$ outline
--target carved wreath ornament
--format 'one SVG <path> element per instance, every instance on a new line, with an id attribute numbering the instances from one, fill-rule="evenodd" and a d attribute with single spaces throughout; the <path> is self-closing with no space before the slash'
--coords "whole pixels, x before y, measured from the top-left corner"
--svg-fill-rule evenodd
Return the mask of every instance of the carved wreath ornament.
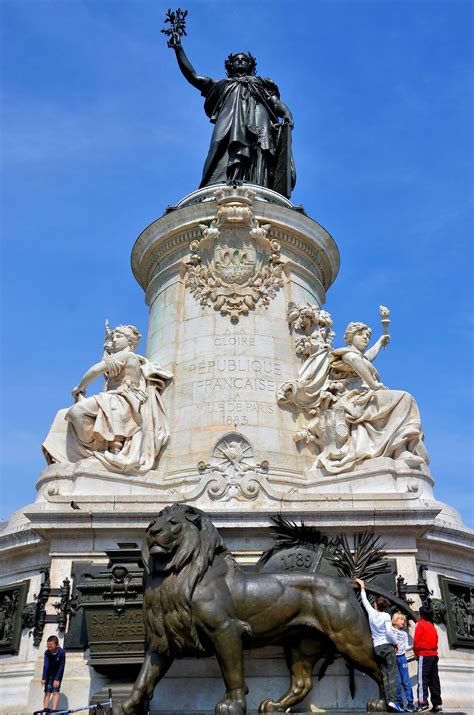
<path id="1" fill-rule="evenodd" d="M 256 464 L 254 451 L 249 441 L 242 435 L 236 432 L 230 432 L 218 440 L 212 452 L 211 459 L 209 465 L 202 461 L 198 463 L 198 469 L 201 475 L 208 474 L 211 478 L 207 485 L 207 492 L 212 500 L 221 499 L 227 500 L 236 499 L 254 499 L 259 495 L 261 484 L 268 472 L 269 464 L 266 459 Z"/>
<path id="2" fill-rule="evenodd" d="M 216 217 L 209 226 L 201 224 L 202 238 L 190 243 L 191 257 L 187 264 L 186 284 L 195 298 L 203 306 L 211 306 L 238 322 L 240 314 L 246 314 L 258 304 L 267 306 L 283 283 L 282 273 L 283 263 L 280 254 L 281 247 L 278 241 L 268 238 L 269 224 L 261 225 L 254 217 L 252 206 L 256 194 L 245 188 L 224 187 L 215 193 L 219 207 Z"/>

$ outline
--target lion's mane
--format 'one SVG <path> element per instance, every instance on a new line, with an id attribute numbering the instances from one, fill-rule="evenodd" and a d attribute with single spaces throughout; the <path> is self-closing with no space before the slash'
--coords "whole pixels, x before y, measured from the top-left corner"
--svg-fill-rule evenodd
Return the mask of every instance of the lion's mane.
<path id="1" fill-rule="evenodd" d="M 219 533 L 206 514 L 198 509 L 180 504 L 174 504 L 162 510 L 157 518 L 179 516 L 186 519 L 189 523 L 188 527 L 181 532 L 181 542 L 167 562 L 149 555 L 148 533 L 155 523 L 149 525 L 143 544 L 142 557 L 147 575 L 144 596 L 144 622 L 148 645 L 152 651 L 172 656 L 193 655 L 202 654 L 206 649 L 199 637 L 192 615 L 192 598 L 195 587 L 212 564 L 216 556 L 220 555 L 232 564 L 233 568 L 238 569 L 236 562 L 226 548 Z"/>

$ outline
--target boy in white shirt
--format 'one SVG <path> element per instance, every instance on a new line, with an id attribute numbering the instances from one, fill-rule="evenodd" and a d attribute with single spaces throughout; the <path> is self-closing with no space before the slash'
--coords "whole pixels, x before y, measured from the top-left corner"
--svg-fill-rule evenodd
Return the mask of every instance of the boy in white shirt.
<path id="1" fill-rule="evenodd" d="M 378 596 L 375 602 L 375 609 L 368 601 L 365 591 L 365 582 L 360 579 L 355 579 L 361 590 L 361 597 L 362 603 L 368 615 L 376 659 L 379 665 L 382 675 L 385 695 L 389 712 L 403 712 L 403 708 L 396 703 L 396 698 L 398 682 L 398 671 L 396 661 L 396 653 L 397 641 L 392 626 L 390 614 L 387 612 L 390 604 L 386 598 Z"/>

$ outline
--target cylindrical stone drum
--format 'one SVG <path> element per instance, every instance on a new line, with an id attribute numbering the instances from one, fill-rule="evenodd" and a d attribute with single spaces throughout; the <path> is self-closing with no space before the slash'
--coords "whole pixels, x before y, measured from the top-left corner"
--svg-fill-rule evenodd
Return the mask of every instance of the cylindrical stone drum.
<path id="1" fill-rule="evenodd" d="M 210 469 L 225 474 L 227 489 L 234 473 L 240 489 L 246 473 L 262 471 L 285 480 L 298 479 L 312 458 L 308 450 L 299 448 L 293 440 L 297 424 L 294 412 L 278 405 L 276 395 L 279 385 L 296 377 L 303 361 L 296 355 L 294 339 L 288 323 L 288 307 L 290 303 L 322 305 L 339 268 L 339 254 L 333 238 L 301 209 L 271 190 L 251 185 L 230 187 L 217 185 L 194 192 L 152 224 L 138 237 L 132 252 L 132 266 L 135 277 L 145 291 L 150 310 L 147 357 L 173 372 L 174 379 L 163 395 L 170 424 L 171 440 L 159 463 L 158 472 L 171 480 L 192 478 Z"/>

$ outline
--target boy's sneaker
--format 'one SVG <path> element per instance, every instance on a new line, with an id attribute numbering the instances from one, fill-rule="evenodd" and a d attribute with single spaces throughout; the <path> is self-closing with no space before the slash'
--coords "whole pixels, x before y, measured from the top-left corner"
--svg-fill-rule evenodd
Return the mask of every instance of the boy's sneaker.
<path id="1" fill-rule="evenodd" d="M 392 701 L 389 701 L 387 705 L 388 705 L 388 712 L 396 712 L 400 713 L 404 712 L 404 708 Z"/>
<path id="2" fill-rule="evenodd" d="M 415 705 L 410 703 L 411 704 L 407 704 L 405 708 L 405 712 L 413 713 L 416 712 L 417 708 L 416 709 Z"/>
<path id="3" fill-rule="evenodd" d="M 440 705 L 435 705 L 431 708 L 431 712 L 438 713 L 438 712 L 442 712 L 442 706 Z"/>
<path id="4" fill-rule="evenodd" d="M 429 703 L 427 702 L 419 702 L 417 707 L 416 710 L 418 712 L 429 710 Z"/>

